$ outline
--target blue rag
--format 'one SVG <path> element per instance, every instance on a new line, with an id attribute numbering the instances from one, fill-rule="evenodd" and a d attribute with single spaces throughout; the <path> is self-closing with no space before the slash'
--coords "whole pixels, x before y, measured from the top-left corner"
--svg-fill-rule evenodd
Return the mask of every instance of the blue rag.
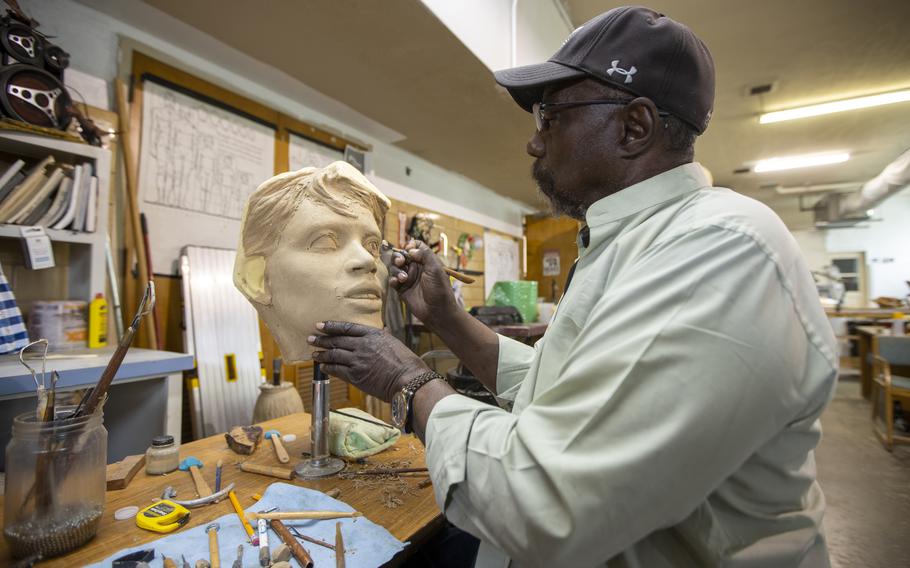
<path id="1" fill-rule="evenodd" d="M 341 521 L 345 550 L 346 567 L 351 568 L 370 568 L 383 565 L 405 547 L 383 527 L 363 517 L 329 520 L 296 520 L 282 521 L 289 527 L 295 527 L 304 535 L 335 544 L 335 524 Z M 163 566 L 163 555 L 173 559 L 180 565 L 181 554 L 193 566 L 198 559 L 208 560 L 208 538 L 204 524 L 191 529 L 178 531 L 155 541 L 120 551 L 91 567 L 110 568 L 112 560 L 134 551 L 155 548 L 155 559 L 150 563 L 153 568 Z M 353 511 L 350 506 L 321 492 L 283 483 L 274 483 L 268 487 L 261 500 L 247 510 L 262 511 L 276 507 L 282 511 L 323 510 L 338 511 Z M 230 513 L 215 520 L 220 526 L 218 537 L 221 566 L 230 566 L 236 557 L 238 544 L 243 543 L 243 566 L 258 566 L 258 548 L 251 545 L 237 515 Z M 335 566 L 335 554 L 332 550 L 304 541 L 299 541 L 310 554 L 316 566 Z M 274 551 L 282 542 L 280 538 L 270 527 L 268 534 L 269 548 Z M 291 565 L 299 568 L 299 563 L 292 557 Z"/>

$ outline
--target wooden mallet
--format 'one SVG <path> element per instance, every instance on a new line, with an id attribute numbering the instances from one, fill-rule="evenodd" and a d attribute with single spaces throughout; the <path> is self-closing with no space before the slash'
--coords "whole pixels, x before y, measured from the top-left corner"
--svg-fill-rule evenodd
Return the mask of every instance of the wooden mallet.
<path id="1" fill-rule="evenodd" d="M 265 437 L 271 440 L 273 444 L 277 458 L 280 463 L 288 463 L 290 460 L 289 456 L 281 440 L 281 435 L 279 431 L 273 429 L 266 432 Z"/>

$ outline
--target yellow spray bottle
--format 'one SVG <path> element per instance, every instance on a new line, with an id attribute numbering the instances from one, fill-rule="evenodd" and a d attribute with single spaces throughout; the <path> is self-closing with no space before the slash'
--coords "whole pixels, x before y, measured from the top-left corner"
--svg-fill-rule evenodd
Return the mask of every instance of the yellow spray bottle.
<path id="1" fill-rule="evenodd" d="M 90 302 L 89 309 L 89 325 L 88 344 L 89 348 L 97 348 L 107 346 L 108 320 L 108 309 L 106 300 L 102 294 L 98 293 L 94 299 Z"/>

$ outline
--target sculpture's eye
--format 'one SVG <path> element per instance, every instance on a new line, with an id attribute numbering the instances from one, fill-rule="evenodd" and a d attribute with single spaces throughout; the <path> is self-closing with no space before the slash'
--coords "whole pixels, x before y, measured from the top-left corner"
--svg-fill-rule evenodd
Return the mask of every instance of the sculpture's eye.
<path id="1" fill-rule="evenodd" d="M 337 240 L 334 234 L 327 233 L 319 236 L 311 242 L 309 250 L 326 251 L 336 250 L 338 246 Z"/>
<path id="2" fill-rule="evenodd" d="M 380 253 L 380 240 L 377 238 L 371 238 L 364 241 L 364 246 L 374 257 L 379 257 Z"/>

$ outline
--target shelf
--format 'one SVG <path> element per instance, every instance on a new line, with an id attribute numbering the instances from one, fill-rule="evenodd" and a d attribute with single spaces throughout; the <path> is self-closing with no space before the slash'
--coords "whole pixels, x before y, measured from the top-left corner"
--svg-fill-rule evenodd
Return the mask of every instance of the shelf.
<path id="1" fill-rule="evenodd" d="M 0 130 L 0 150 L 37 158 L 42 158 L 49 154 L 53 155 L 57 158 L 64 156 L 78 157 L 93 160 L 99 159 L 107 150 L 86 144 L 79 143 L 36 134 Z"/>
<path id="2" fill-rule="evenodd" d="M 85 232 L 45 228 L 45 231 L 53 242 L 63 242 L 81 244 L 96 244 L 102 236 L 95 232 Z M 0 237 L 13 238 L 20 238 L 23 225 L 0 224 Z"/>

